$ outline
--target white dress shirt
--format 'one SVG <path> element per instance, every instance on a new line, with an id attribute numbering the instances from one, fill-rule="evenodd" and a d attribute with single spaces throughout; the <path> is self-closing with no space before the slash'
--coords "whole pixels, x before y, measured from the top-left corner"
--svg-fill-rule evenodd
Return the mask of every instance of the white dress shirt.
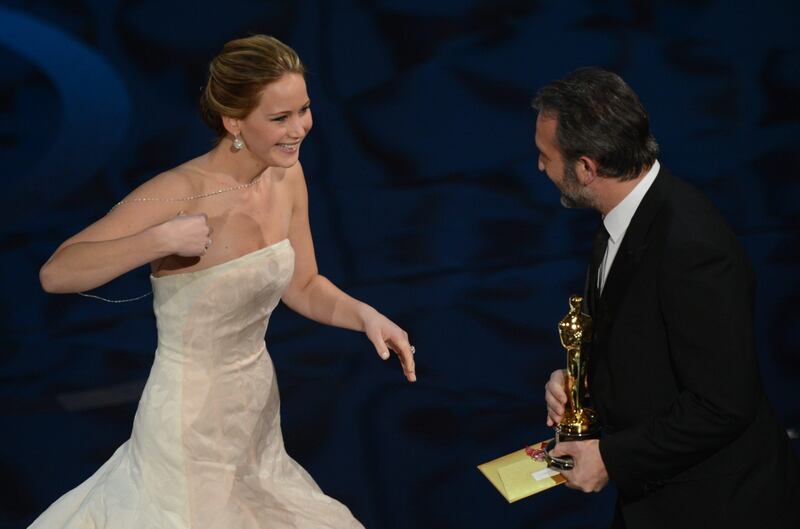
<path id="1" fill-rule="evenodd" d="M 603 218 L 604 225 L 609 235 L 607 248 L 598 270 L 598 284 L 599 292 L 602 293 L 605 282 L 619 248 L 629 225 L 639 205 L 658 174 L 660 165 L 657 159 L 648 172 L 636 186 L 629 192 L 627 196 L 608 213 Z"/>

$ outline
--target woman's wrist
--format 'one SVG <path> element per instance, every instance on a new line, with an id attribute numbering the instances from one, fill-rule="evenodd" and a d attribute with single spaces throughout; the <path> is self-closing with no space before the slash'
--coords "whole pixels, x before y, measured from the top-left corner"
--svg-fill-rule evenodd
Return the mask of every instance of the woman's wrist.
<path id="1" fill-rule="evenodd" d="M 170 247 L 170 238 L 165 233 L 164 224 L 162 223 L 146 229 L 143 234 L 146 238 L 150 246 L 158 258 L 171 255 L 176 252 Z"/>
<path id="2" fill-rule="evenodd" d="M 360 332 L 366 332 L 367 322 L 372 318 L 379 314 L 374 308 L 367 304 L 363 302 L 358 301 L 356 312 L 359 321 L 360 327 Z"/>

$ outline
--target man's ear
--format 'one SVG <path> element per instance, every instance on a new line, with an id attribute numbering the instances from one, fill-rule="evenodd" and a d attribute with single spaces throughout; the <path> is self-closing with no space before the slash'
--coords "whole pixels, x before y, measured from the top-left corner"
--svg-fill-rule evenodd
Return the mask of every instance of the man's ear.
<path id="1" fill-rule="evenodd" d="M 224 127 L 233 137 L 241 133 L 241 123 L 239 119 L 226 116 L 222 116 L 221 119 Z"/>
<path id="2" fill-rule="evenodd" d="M 598 172 L 598 165 L 596 161 L 586 156 L 581 156 L 576 163 L 576 174 L 579 181 L 582 185 L 587 186 L 591 184 L 595 179 L 599 177 Z"/>

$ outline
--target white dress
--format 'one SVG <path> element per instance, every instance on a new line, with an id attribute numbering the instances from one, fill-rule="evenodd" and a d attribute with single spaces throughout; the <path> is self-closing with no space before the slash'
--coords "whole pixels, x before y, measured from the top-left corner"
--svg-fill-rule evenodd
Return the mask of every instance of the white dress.
<path id="1" fill-rule="evenodd" d="M 346 507 L 323 493 L 309 475 L 285 452 L 280 425 L 278 385 L 264 339 L 268 320 L 293 274 L 294 253 L 288 239 L 232 260 L 200 271 L 151 278 L 158 329 L 158 345 L 154 363 L 135 416 L 132 435 L 94 475 L 55 502 L 30 527 L 34 529 L 156 529 L 246 529 L 363 528 Z"/>

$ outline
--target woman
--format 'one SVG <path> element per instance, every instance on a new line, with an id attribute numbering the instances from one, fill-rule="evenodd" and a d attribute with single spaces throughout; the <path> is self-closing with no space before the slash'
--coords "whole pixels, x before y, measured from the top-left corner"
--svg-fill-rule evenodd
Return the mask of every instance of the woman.
<path id="1" fill-rule="evenodd" d="M 85 292 L 149 262 L 159 338 L 154 364 L 135 417 L 132 435 L 92 477 L 52 505 L 31 528 L 208 528 L 231 529 L 282 528 L 361 528 L 345 506 L 324 495 L 306 472 L 285 453 L 280 427 L 279 400 L 273 367 L 263 339 L 269 317 L 280 298 L 295 311 L 318 322 L 365 332 L 383 359 L 389 358 L 389 347 L 399 355 L 407 380 L 415 381 L 413 350 L 404 331 L 371 307 L 348 296 L 318 273 L 308 219 L 306 186 L 298 157 L 301 143 L 313 125 L 302 63 L 292 49 L 271 37 L 258 35 L 229 42 L 212 62 L 201 104 L 204 120 L 218 133 L 219 142 L 211 151 L 141 185 L 104 217 L 63 243 L 41 269 L 40 278 L 46 292 Z"/>

